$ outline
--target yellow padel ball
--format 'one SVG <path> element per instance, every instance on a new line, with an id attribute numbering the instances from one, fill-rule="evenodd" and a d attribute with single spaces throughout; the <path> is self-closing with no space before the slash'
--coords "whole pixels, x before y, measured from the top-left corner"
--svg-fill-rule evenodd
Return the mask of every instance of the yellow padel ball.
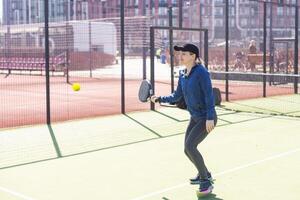
<path id="1" fill-rule="evenodd" d="M 72 85 L 72 89 L 75 91 L 79 91 L 80 89 L 80 84 L 78 83 L 73 83 Z"/>

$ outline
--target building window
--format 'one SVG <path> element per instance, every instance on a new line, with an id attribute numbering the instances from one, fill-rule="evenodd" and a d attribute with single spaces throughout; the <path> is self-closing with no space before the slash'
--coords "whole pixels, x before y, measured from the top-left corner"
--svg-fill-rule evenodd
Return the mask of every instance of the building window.
<path id="1" fill-rule="evenodd" d="M 83 20 L 88 19 L 88 2 L 82 2 L 82 19 L 85 19 Z"/>
<path id="2" fill-rule="evenodd" d="M 252 25 L 250 26 L 255 26 L 256 25 L 255 20 L 256 19 L 251 19 L 250 24 Z"/>
<path id="3" fill-rule="evenodd" d="M 159 0 L 159 4 L 162 6 L 166 5 L 167 3 L 167 1 L 165 0 Z"/>
<path id="4" fill-rule="evenodd" d="M 20 15 L 19 10 L 15 10 L 14 12 L 14 16 L 16 24 L 20 24 Z"/>
<path id="5" fill-rule="evenodd" d="M 215 19 L 215 26 L 218 27 L 223 27 L 223 19 Z"/>
<path id="6" fill-rule="evenodd" d="M 158 19 L 158 25 L 161 26 L 167 26 L 167 20 L 165 19 Z"/>
<path id="7" fill-rule="evenodd" d="M 55 16 L 55 6 L 53 2 L 51 4 L 51 15 L 50 16 L 54 18 Z"/>
<path id="8" fill-rule="evenodd" d="M 229 15 L 231 16 L 235 16 L 235 9 L 236 8 L 232 7 L 230 8 L 229 9 Z"/>
<path id="9" fill-rule="evenodd" d="M 283 16 L 284 11 L 283 13 L 283 7 L 277 7 L 277 15 L 279 16 Z"/>
<path id="10" fill-rule="evenodd" d="M 284 27 L 284 23 L 285 25 L 284 20 L 285 19 L 281 18 L 279 19 L 278 20 L 278 26 L 283 27 Z"/>
<path id="11" fill-rule="evenodd" d="M 241 19 L 241 26 L 245 27 L 246 25 L 247 27 L 247 20 L 248 19 L 245 18 Z"/>
<path id="12" fill-rule="evenodd" d="M 295 19 L 293 18 L 289 20 L 290 24 L 290 26 L 294 26 L 295 22 Z"/>
<path id="13" fill-rule="evenodd" d="M 208 27 L 209 25 L 209 20 L 210 22 L 209 18 L 204 18 L 202 24 L 204 27 Z"/>
<path id="14" fill-rule="evenodd" d="M 235 20 L 234 19 L 230 19 L 230 27 L 235 27 Z"/>
<path id="15" fill-rule="evenodd" d="M 296 4 L 296 0 L 290 0 L 290 4 Z"/>
<path id="16" fill-rule="evenodd" d="M 207 11 L 205 7 L 201 6 L 201 9 L 200 7 L 202 15 L 206 15 L 206 11 Z"/>
<path id="17" fill-rule="evenodd" d="M 257 7 L 252 7 L 251 6 L 250 11 L 251 16 L 253 16 L 257 15 L 257 9 L 258 11 Z"/>
<path id="18" fill-rule="evenodd" d="M 167 8 L 165 7 L 159 7 L 158 12 L 159 15 L 167 15 Z"/>
<path id="19" fill-rule="evenodd" d="M 295 11 L 294 7 L 288 7 L 287 10 L 287 15 L 290 16 L 295 16 Z"/>
<path id="20" fill-rule="evenodd" d="M 224 15 L 223 14 L 223 8 L 221 7 L 216 7 L 215 10 L 215 15 L 220 16 Z"/>
<path id="21" fill-rule="evenodd" d="M 243 7 L 241 7 L 240 12 L 240 14 L 245 15 L 249 15 L 250 11 L 249 12 L 249 8 Z"/>

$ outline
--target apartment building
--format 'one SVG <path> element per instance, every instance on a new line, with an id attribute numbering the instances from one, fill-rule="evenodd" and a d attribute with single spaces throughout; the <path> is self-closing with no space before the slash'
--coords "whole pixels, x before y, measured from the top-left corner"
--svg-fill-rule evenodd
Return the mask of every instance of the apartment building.
<path id="1" fill-rule="evenodd" d="M 82 20 L 87 19 L 100 18 L 105 17 L 104 8 L 103 10 L 104 1 L 98 0 L 49 0 L 49 22 L 55 22 L 69 20 Z M 21 24 L 40 23 L 44 21 L 44 0 L 3 0 L 3 24 Z"/>
<path id="2" fill-rule="evenodd" d="M 70 20 L 79 20 L 120 17 L 120 0 L 49 0 L 49 21 L 52 22 Z M 182 0 L 183 12 L 183 26 L 188 27 L 199 27 L 201 26 L 210 30 L 212 37 L 221 39 L 225 37 L 225 0 Z M 229 0 L 229 21 L 230 37 L 235 38 L 258 37 L 262 37 L 263 9 L 262 3 L 246 0 Z M 180 0 L 124 0 L 125 10 L 125 16 L 140 16 L 144 15 L 151 16 L 153 24 L 163 26 L 168 26 L 169 22 L 168 13 L 168 7 L 173 6 L 173 25 L 178 26 Z M 24 24 L 39 23 L 44 21 L 44 0 L 3 0 L 3 24 Z M 293 32 L 294 22 L 295 8 L 274 4 L 272 8 L 268 8 L 268 24 L 272 23 L 274 35 L 279 37 L 288 36 L 292 36 Z M 297 0 L 285 0 L 284 4 L 295 4 Z M 275 3 L 280 2 L 277 0 L 269 0 Z"/>

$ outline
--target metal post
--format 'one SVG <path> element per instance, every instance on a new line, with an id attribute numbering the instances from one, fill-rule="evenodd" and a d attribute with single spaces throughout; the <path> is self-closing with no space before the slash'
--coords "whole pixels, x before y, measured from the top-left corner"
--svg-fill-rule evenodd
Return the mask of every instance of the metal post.
<path id="1" fill-rule="evenodd" d="M 263 10 L 264 8 L 263 14 L 264 18 L 263 19 L 263 73 L 266 73 L 266 58 L 267 50 L 266 46 L 267 28 L 267 3 L 265 0 L 263 3 Z M 263 97 L 266 97 L 266 76 L 263 76 Z"/>
<path id="2" fill-rule="evenodd" d="M 45 40 L 45 62 L 46 88 L 46 106 L 47 124 L 49 125 L 51 124 L 50 105 L 50 90 L 49 71 L 49 33 L 48 14 L 49 16 L 48 9 L 48 0 L 45 0 L 44 5 L 44 14 L 45 20 L 44 24 Z"/>
<path id="3" fill-rule="evenodd" d="M 92 47 L 91 34 L 91 30 L 92 32 L 91 27 L 91 23 L 90 20 L 88 26 L 89 24 L 89 64 L 90 74 L 90 78 L 92 78 L 92 49 L 91 45 Z"/>
<path id="4" fill-rule="evenodd" d="M 6 18 L 7 32 L 7 36 L 5 38 L 5 55 L 6 63 L 9 65 L 7 66 L 11 65 L 11 58 L 10 60 L 11 54 L 11 34 L 10 25 L 11 27 L 10 17 L 12 12 L 11 5 L 11 1 L 7 1 L 6 4 L 7 2 L 6 7 L 7 5 L 6 12 L 7 12 L 6 15 L 7 15 Z M 9 69 L 8 72 L 9 75 L 11 73 L 11 69 Z"/>
<path id="5" fill-rule="evenodd" d="M 66 13 L 67 11 L 66 18 L 66 38 L 65 36 L 66 42 L 66 48 L 67 46 L 66 53 L 66 70 L 65 68 L 66 72 L 65 71 L 66 75 L 66 82 L 69 83 L 70 83 L 69 80 L 69 39 L 68 41 L 69 33 L 69 27 L 70 11 L 70 0 L 69 0 L 65 3 L 67 3 L 66 9 L 67 7 Z"/>
<path id="6" fill-rule="evenodd" d="M 62 157 L 61 151 L 60 150 L 55 136 L 52 129 L 51 125 L 50 106 L 50 90 L 49 71 L 49 22 L 48 24 L 49 16 L 49 2 L 50 1 L 46 0 L 44 2 L 44 22 L 45 42 L 45 63 L 46 83 L 46 110 L 47 120 L 47 124 L 52 140 L 53 143 L 58 157 Z"/>
<path id="7" fill-rule="evenodd" d="M 154 50 L 155 52 L 154 43 L 154 28 L 152 27 L 150 27 L 150 66 L 151 64 L 150 69 L 150 81 L 152 86 L 153 94 L 155 94 L 155 82 L 154 77 L 155 79 L 154 72 L 155 74 L 154 67 L 154 58 L 155 54 Z M 155 104 L 152 102 L 150 102 L 150 109 L 153 110 L 155 109 Z"/>
<path id="8" fill-rule="evenodd" d="M 270 64 L 269 73 L 274 73 L 274 49 L 273 36 L 272 32 L 273 20 L 273 5 L 271 2 L 270 7 L 270 29 L 269 33 L 270 37 L 269 43 L 270 55 Z M 273 77 L 271 76 L 269 80 L 269 84 L 270 86 L 273 81 Z"/>
<path id="9" fill-rule="evenodd" d="M 204 62 L 206 63 L 204 63 L 206 68 L 208 69 L 208 30 L 205 30 L 204 33 Z"/>
<path id="10" fill-rule="evenodd" d="M 298 25 L 299 27 L 298 22 L 299 13 L 298 10 L 298 0 L 296 1 L 295 10 L 295 35 L 294 52 L 294 74 L 298 75 Z M 294 80 L 294 93 L 297 94 L 298 92 L 298 77 L 295 77 Z"/>
<path id="11" fill-rule="evenodd" d="M 226 2 L 225 7 L 225 71 L 228 72 L 229 70 L 229 52 L 228 53 L 229 49 L 229 1 L 224 1 Z M 227 73 L 226 72 L 225 79 L 225 89 L 226 95 L 225 97 L 226 101 L 229 101 L 229 78 Z"/>
<path id="12" fill-rule="evenodd" d="M 173 47 L 173 30 L 171 29 L 169 29 L 169 51 L 170 49 L 169 53 L 170 59 L 171 75 L 170 73 L 171 79 L 171 91 L 173 94 L 174 90 L 174 65 L 173 60 L 174 62 Z M 170 6 L 168 11 L 169 15 L 169 27 L 173 27 L 173 20 L 172 7 Z"/>
<path id="13" fill-rule="evenodd" d="M 286 69 L 286 74 L 288 74 L 289 59 L 289 42 L 286 42 L 286 53 L 285 51 L 286 55 L 286 61 L 285 59 L 286 64 L 286 68 L 285 71 Z"/>
<path id="14" fill-rule="evenodd" d="M 121 47 L 120 51 L 121 55 L 121 113 L 124 114 L 125 114 L 125 76 L 124 61 L 125 57 L 124 50 L 125 45 L 124 42 L 124 2 L 125 1 L 121 0 L 120 18 L 121 32 Z"/>
<path id="15" fill-rule="evenodd" d="M 202 57 L 202 31 L 200 31 L 199 36 L 199 55 L 201 59 Z M 200 27 L 198 28 L 202 28 L 202 5 L 200 1 L 199 6 L 199 21 L 200 21 L 199 25 Z"/>
<path id="16" fill-rule="evenodd" d="M 183 0 L 179 0 L 178 3 L 179 1 L 179 6 L 178 4 L 179 10 L 179 27 L 181 28 L 182 27 L 183 19 Z"/>
<path id="17" fill-rule="evenodd" d="M 146 40 L 145 42 L 146 38 L 146 33 L 144 30 L 143 37 L 143 45 L 142 43 L 143 47 L 142 46 L 143 50 L 143 79 L 146 79 L 147 73 L 146 58 L 147 60 L 147 53 Z M 146 16 L 146 0 L 143 0 L 143 16 Z"/>

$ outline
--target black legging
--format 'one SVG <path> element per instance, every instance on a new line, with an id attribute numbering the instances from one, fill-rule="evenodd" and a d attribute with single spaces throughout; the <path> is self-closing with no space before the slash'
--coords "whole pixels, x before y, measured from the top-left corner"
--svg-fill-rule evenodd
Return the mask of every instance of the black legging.
<path id="1" fill-rule="evenodd" d="M 202 155 L 200 153 L 197 148 L 198 144 L 199 144 L 205 139 L 208 134 L 206 130 L 206 120 L 201 120 L 195 121 L 195 120 L 191 118 L 188 126 L 186 131 L 185 138 L 184 151 L 187 156 L 195 166 L 197 169 L 199 173 L 201 179 L 207 179 L 207 173 L 208 171 L 203 159 Z M 217 116 L 214 121 L 216 126 L 217 118 Z"/>

